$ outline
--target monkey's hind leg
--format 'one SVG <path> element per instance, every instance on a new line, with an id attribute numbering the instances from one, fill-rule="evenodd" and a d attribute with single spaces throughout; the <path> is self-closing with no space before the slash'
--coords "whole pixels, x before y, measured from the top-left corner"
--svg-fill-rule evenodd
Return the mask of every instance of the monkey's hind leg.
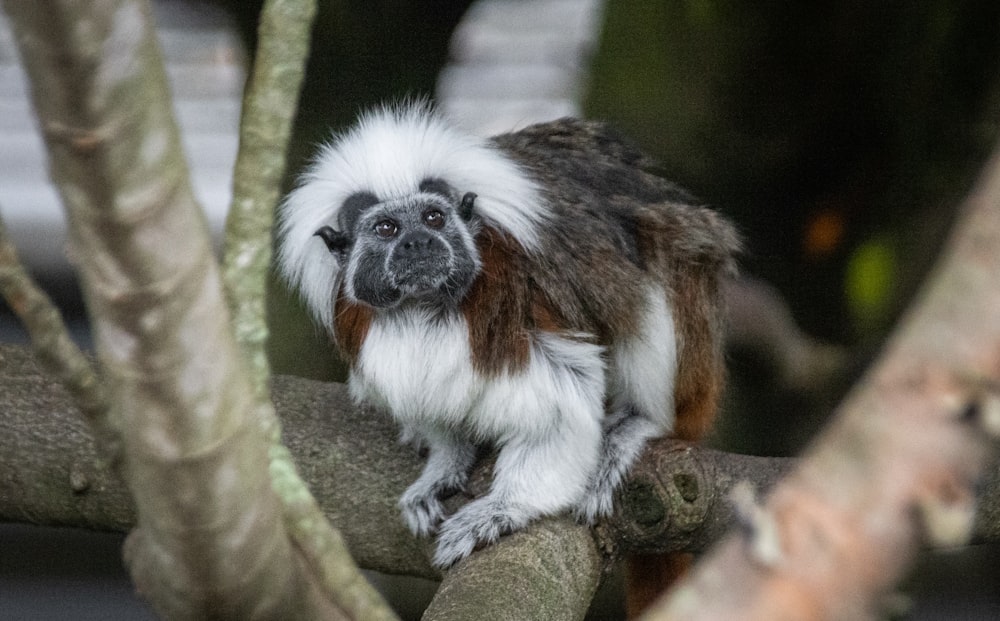
<path id="1" fill-rule="evenodd" d="M 604 420 L 600 464 L 584 498 L 575 510 L 579 520 L 590 523 L 612 511 L 615 492 L 649 440 L 664 435 L 674 423 L 673 393 L 677 368 L 677 342 L 674 319 L 664 288 L 658 285 L 647 284 L 645 294 L 645 304 L 636 333 L 615 343 L 610 349 L 610 379 L 609 394 L 612 405 L 610 412 Z"/>
<path id="2" fill-rule="evenodd" d="M 409 529 L 417 536 L 427 536 L 433 533 L 445 515 L 440 499 L 450 493 L 464 489 L 470 470 L 476 459 L 476 447 L 472 443 L 444 434 L 434 434 L 422 433 L 422 438 L 429 446 L 430 451 L 424 468 L 419 478 L 404 492 L 399 501 L 399 505 Z"/>
<path id="3" fill-rule="evenodd" d="M 610 514 L 612 510 L 615 492 L 649 440 L 663 434 L 660 424 L 640 414 L 635 413 L 632 408 L 625 408 L 605 419 L 600 462 L 595 475 L 590 482 L 588 490 L 575 511 L 578 519 L 585 523 L 593 523 L 597 518 Z"/>

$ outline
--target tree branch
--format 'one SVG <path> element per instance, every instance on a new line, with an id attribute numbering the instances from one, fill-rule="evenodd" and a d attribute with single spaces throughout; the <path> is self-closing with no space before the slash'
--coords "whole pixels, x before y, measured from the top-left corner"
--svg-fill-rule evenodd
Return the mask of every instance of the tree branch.
<path id="1" fill-rule="evenodd" d="M 80 409 L 101 436 L 107 449 L 117 444 L 117 433 L 107 426 L 107 417 L 109 406 L 104 388 L 92 364 L 72 340 L 59 312 L 48 296 L 38 287 L 20 261 L 15 247 L 8 237 L 4 223 L 0 219 L 0 293 L 28 331 L 34 350 L 43 364 L 69 391 Z"/>
<path id="2" fill-rule="evenodd" d="M 727 309 L 726 349 L 753 353 L 753 360 L 762 362 L 773 375 L 774 388 L 816 394 L 843 380 L 850 359 L 845 348 L 817 341 L 805 333 L 796 323 L 786 302 L 772 286 L 758 279 L 746 277 L 725 281 L 725 294 Z"/>
<path id="3" fill-rule="evenodd" d="M 646 616 L 650 619 L 879 619 L 879 605 L 909 565 L 920 541 L 952 546 L 967 541 L 974 528 L 975 485 L 1000 430 L 1000 324 L 995 319 L 1000 296 L 1000 152 L 987 165 L 979 184 L 962 207 L 963 215 L 939 266 L 877 363 L 840 408 L 837 417 L 791 475 L 779 484 L 762 507 L 748 506 L 746 530 L 728 536 L 697 568 Z"/>
<path id="4" fill-rule="evenodd" d="M 401 521 L 396 503 L 400 494 L 420 472 L 421 460 L 415 452 L 398 445 L 396 425 L 385 415 L 351 405 L 345 385 L 281 376 L 273 380 L 272 391 L 294 460 L 327 516 L 342 531 L 354 558 L 365 568 L 391 573 L 436 578 L 441 574 L 430 566 L 431 541 L 414 539 Z M 133 504 L 121 479 L 99 462 L 90 430 L 80 418 L 67 392 L 40 368 L 28 348 L 0 344 L 0 521 L 7 521 L 125 531 L 135 522 Z M 795 461 L 788 459 L 735 455 L 666 441 L 647 454 L 623 491 L 616 515 L 597 529 L 596 541 L 604 559 L 609 560 L 626 551 L 653 552 L 666 549 L 703 550 L 726 530 L 741 523 L 729 499 L 733 485 L 745 480 L 762 491 Z M 1000 525 L 990 518 L 1000 511 L 1000 469 L 981 482 L 982 495 L 974 534 L 977 541 L 1000 542 Z M 473 493 L 486 487 L 490 464 L 480 464 L 472 477 Z M 507 537 L 501 545 L 517 544 L 516 537 Z M 573 529 L 570 519 L 554 521 Z M 664 490 L 656 490 L 657 481 L 665 482 Z M 587 565 L 574 571 L 589 572 Z"/>
<path id="5" fill-rule="evenodd" d="M 588 528 L 573 523 L 567 519 L 547 518 L 464 560 L 448 572 L 423 617 L 424 621 L 465 621 L 471 619 L 500 619 L 570 621 L 582 618 L 590 604 L 602 575 L 602 560 Z"/>
<path id="6" fill-rule="evenodd" d="M 310 33 L 316 11 L 316 0 L 269 0 L 264 3 L 260 18 L 258 44 L 254 59 L 252 76 L 248 83 L 241 115 L 240 144 L 235 166 L 233 196 L 227 217 L 223 261 L 223 280 L 237 338 L 248 358 L 253 378 L 262 401 L 267 401 L 266 388 L 270 373 L 265 349 L 268 333 L 266 321 L 266 285 L 272 257 L 272 236 L 275 207 L 278 202 L 286 166 L 286 154 L 309 49 Z"/>
<path id="7" fill-rule="evenodd" d="M 234 175 L 233 198 L 227 219 L 222 275 L 236 337 L 247 362 L 260 420 L 271 443 L 269 452 L 272 486 L 281 503 L 287 529 L 320 583 L 355 619 L 390 618 L 394 616 L 377 592 L 368 584 L 352 560 L 340 534 L 331 527 L 299 475 L 286 448 L 281 444 L 280 431 L 268 393 L 269 366 L 265 349 L 268 334 L 266 311 L 267 283 L 271 263 L 274 214 L 285 169 L 287 147 L 305 68 L 316 5 L 315 0 L 266 0 L 260 18 L 258 45 L 242 111 L 239 148 Z"/>
<path id="8" fill-rule="evenodd" d="M 70 216 L 70 235 L 115 416 L 120 416 L 124 451 L 124 474 L 136 504 L 137 526 L 127 542 L 126 556 L 135 583 L 162 616 L 169 618 L 213 617 L 246 619 L 266 617 L 340 618 L 358 602 L 353 590 L 336 603 L 316 580 L 287 535 L 280 506 L 270 486 L 268 444 L 255 414 L 252 390 L 233 339 L 204 219 L 193 198 L 169 103 L 170 98 L 146 3 L 127 0 L 53 0 L 28 4 L 4 0 L 13 25 L 50 156 L 50 167 Z M 376 600 L 373 617 L 392 617 Z"/>

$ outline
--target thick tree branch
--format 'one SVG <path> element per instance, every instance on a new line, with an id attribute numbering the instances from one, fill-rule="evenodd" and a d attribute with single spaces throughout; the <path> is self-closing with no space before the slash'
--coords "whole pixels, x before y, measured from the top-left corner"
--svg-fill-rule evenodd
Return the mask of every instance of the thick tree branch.
<path id="1" fill-rule="evenodd" d="M 399 495 L 419 473 L 422 461 L 414 451 L 398 444 L 395 424 L 382 414 L 352 405 L 344 385 L 283 376 L 275 378 L 271 389 L 296 463 L 327 516 L 341 531 L 360 566 L 381 571 L 425 577 L 441 576 L 430 565 L 431 542 L 412 538 L 402 522 L 396 505 Z M 0 521 L 7 521 L 125 531 L 134 523 L 134 509 L 123 482 L 98 461 L 91 433 L 63 388 L 40 368 L 27 347 L 0 345 Z M 598 530 L 597 542 L 606 559 L 626 550 L 641 552 L 671 549 L 702 550 L 738 521 L 728 497 L 734 483 L 745 480 L 764 490 L 793 460 L 727 454 L 673 442 L 656 448 L 640 465 L 622 495 L 619 512 Z M 1000 525 L 991 517 L 1000 512 L 1000 474 L 995 473 L 982 482 L 982 497 L 974 536 L 980 541 L 1000 542 Z M 483 464 L 473 477 L 474 490 L 484 486 L 489 464 Z M 665 482 L 664 491 L 656 491 L 654 479 Z M 503 539 L 504 545 L 516 543 L 514 537 Z"/>
<path id="2" fill-rule="evenodd" d="M 272 391 L 286 434 L 287 443 L 302 474 L 331 521 L 344 533 L 354 557 L 366 568 L 425 577 L 441 576 L 429 565 L 430 542 L 414 539 L 405 528 L 397 507 L 398 496 L 420 472 L 421 460 L 414 450 L 398 444 L 396 425 L 383 414 L 352 405 L 344 385 L 280 376 L 273 381 Z M 122 482 L 95 459 L 94 440 L 63 389 L 40 369 L 27 349 L 17 346 L 0 346 L 0 473 L 0 520 L 81 526 L 100 529 L 125 530 L 134 522 L 134 509 Z M 735 456 L 675 444 L 666 446 L 666 456 L 655 461 L 668 470 L 657 475 L 664 480 L 697 479 L 691 486 L 699 486 L 699 518 L 705 521 L 709 534 L 732 517 L 724 497 L 731 481 L 744 476 L 771 478 L 785 461 Z M 650 496 L 629 494 L 626 506 L 636 497 L 642 509 L 623 507 L 623 515 L 602 530 L 605 552 L 613 553 L 608 543 L 619 536 L 626 537 L 628 547 L 662 546 L 657 537 L 678 537 L 686 548 L 697 549 L 706 546 L 707 538 L 691 538 L 692 522 L 665 521 L 660 535 L 650 535 L 650 524 L 627 527 L 628 515 L 649 513 Z M 490 465 L 482 464 L 473 477 L 471 494 L 486 488 Z M 659 511 L 681 514 L 674 506 L 664 506 Z M 716 490 L 710 477 L 718 478 L 724 484 Z M 640 476 L 651 476 L 646 462 Z M 38 421 L 49 421 L 40 431 Z M 71 478 L 80 482 L 76 487 L 69 484 Z M 667 502 L 677 502 L 669 493 Z"/>
<path id="3" fill-rule="evenodd" d="M 64 387 L 39 366 L 30 350 L 20 346 L 2 345 L 0 349 L 0 507 L 0 521 L 75 526 L 100 530 L 127 531 L 135 522 L 134 506 L 127 488 L 119 477 L 99 455 L 93 432 Z"/>
<path id="4" fill-rule="evenodd" d="M 557 621 L 581 619 L 588 608 L 599 583 L 603 566 L 589 529 L 564 519 L 548 518 L 532 525 L 527 530 L 508 537 L 499 545 L 492 546 L 466 559 L 447 574 L 423 617 L 424 621 L 462 621 L 485 618 L 518 621 L 533 619 Z"/>
<path id="5" fill-rule="evenodd" d="M 244 619 L 286 617 L 331 618 L 343 616 L 309 570 L 285 531 L 280 505 L 271 490 L 267 442 L 254 415 L 254 401 L 230 327 L 204 219 L 193 199 L 170 106 L 169 94 L 146 3 L 126 0 L 91 2 L 54 0 L 29 4 L 6 1 L 49 152 L 50 167 L 69 214 L 70 233 L 114 413 L 121 422 L 125 476 L 137 510 L 137 524 L 125 551 L 135 583 L 162 616 L 169 618 L 215 617 Z M 354 604 L 354 592 L 344 598 Z"/>
<path id="6" fill-rule="evenodd" d="M 652 449 L 634 469 L 619 495 L 615 514 L 597 530 L 602 547 L 616 557 L 632 552 L 645 554 L 672 551 L 700 552 L 721 537 L 738 519 L 732 500 L 733 489 L 738 485 L 750 483 L 757 489 L 768 490 L 792 465 L 793 459 L 757 457 L 720 452 L 665 439 L 653 444 Z"/>
<path id="7" fill-rule="evenodd" d="M 974 526 L 974 487 L 1000 428 L 1000 323 L 995 320 L 1000 298 L 1000 152 L 988 164 L 978 186 L 968 198 L 953 238 L 922 294 L 896 332 L 880 360 L 841 407 L 838 416 L 790 476 L 776 487 L 762 508 L 748 507 L 748 530 L 727 537 L 672 594 L 647 615 L 651 619 L 879 619 L 879 604 L 900 578 L 921 541 L 953 545 L 966 541 Z"/>

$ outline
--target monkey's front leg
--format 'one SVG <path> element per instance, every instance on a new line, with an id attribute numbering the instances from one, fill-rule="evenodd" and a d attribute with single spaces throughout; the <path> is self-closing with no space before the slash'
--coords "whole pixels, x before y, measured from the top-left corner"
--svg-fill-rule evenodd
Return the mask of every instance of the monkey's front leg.
<path id="1" fill-rule="evenodd" d="M 426 440 L 430 450 L 426 464 L 420 476 L 401 496 L 399 503 L 403 516 L 410 530 L 417 536 L 427 536 L 433 533 L 444 516 L 444 512 L 440 499 L 448 493 L 463 490 L 467 481 L 469 472 L 476 459 L 476 448 L 473 444 L 445 434 L 422 434 Z"/>
<path id="2" fill-rule="evenodd" d="M 541 437 L 517 438 L 509 441 L 501 448 L 494 470 L 494 480 L 489 494 L 464 506 L 441 524 L 434 562 L 438 567 L 448 567 L 471 553 L 480 545 L 493 543 L 501 536 L 525 527 L 531 520 L 563 511 L 578 503 L 597 464 L 601 437 L 600 427 L 596 420 L 578 420 L 575 429 L 550 430 L 549 434 Z"/>

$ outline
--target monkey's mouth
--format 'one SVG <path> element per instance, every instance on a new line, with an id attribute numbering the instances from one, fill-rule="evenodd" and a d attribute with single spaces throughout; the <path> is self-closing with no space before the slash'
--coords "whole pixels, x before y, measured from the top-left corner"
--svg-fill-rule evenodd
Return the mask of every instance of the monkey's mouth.
<path id="1" fill-rule="evenodd" d="M 452 271 L 445 261 L 430 259 L 415 259 L 417 260 L 399 261 L 394 276 L 394 286 L 406 296 L 413 296 L 436 292 L 447 284 Z"/>
<path id="2" fill-rule="evenodd" d="M 387 267 L 388 274 L 378 278 L 370 278 L 371 274 L 363 272 L 355 275 L 351 294 L 354 299 L 376 308 L 390 308 L 395 307 L 407 301 L 430 302 L 454 302 L 466 290 L 468 283 L 455 271 L 450 268 L 447 261 L 418 260 L 395 261 Z"/>

